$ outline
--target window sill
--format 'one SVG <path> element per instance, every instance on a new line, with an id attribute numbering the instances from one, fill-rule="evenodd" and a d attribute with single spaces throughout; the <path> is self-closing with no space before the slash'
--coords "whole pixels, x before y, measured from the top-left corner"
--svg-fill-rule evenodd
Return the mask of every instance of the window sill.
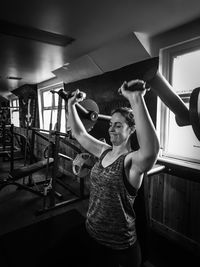
<path id="1" fill-rule="evenodd" d="M 159 162 L 165 164 L 163 163 L 168 163 L 180 166 L 185 167 L 192 170 L 199 170 L 200 172 L 200 163 L 191 162 L 177 159 L 170 158 L 162 156 L 163 157 L 158 157 L 158 160 Z"/>
<path id="2" fill-rule="evenodd" d="M 198 163 L 189 162 L 181 160 L 164 157 L 159 157 L 157 161 L 158 164 L 161 164 L 165 166 L 166 168 L 164 172 L 169 174 L 172 175 L 181 177 L 187 179 L 194 180 L 200 182 L 200 164 Z"/>

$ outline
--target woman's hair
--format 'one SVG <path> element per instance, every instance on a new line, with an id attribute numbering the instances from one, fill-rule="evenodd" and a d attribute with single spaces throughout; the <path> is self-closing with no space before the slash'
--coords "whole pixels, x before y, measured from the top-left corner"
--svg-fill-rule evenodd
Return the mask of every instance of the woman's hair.
<path id="1" fill-rule="evenodd" d="M 135 125 L 135 123 L 133 111 L 131 108 L 125 107 L 121 107 L 117 108 L 111 111 L 111 115 L 113 115 L 115 113 L 119 113 L 125 118 L 127 123 L 129 127 L 133 128 Z"/>

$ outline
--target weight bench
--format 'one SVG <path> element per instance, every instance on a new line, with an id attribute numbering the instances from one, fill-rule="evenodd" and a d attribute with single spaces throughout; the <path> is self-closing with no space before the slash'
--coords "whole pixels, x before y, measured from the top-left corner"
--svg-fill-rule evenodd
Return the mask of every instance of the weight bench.
<path id="1" fill-rule="evenodd" d="M 0 190 L 9 185 L 15 185 L 20 188 L 24 189 L 33 193 L 40 196 L 44 196 L 45 195 L 41 192 L 35 189 L 34 189 L 27 185 L 21 183 L 16 181 L 18 180 L 25 177 L 30 175 L 48 166 L 47 165 L 48 163 L 50 167 L 53 164 L 54 160 L 53 158 L 49 158 L 49 160 L 47 159 L 45 159 L 29 165 L 16 169 L 9 173 L 7 178 L 1 181 L 0 182 Z"/>

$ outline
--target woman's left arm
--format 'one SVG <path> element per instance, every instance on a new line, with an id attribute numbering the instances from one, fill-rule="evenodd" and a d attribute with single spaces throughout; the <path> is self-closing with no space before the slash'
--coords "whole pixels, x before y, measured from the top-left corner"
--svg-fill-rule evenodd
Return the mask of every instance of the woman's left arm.
<path id="1" fill-rule="evenodd" d="M 156 131 L 147 108 L 144 98 L 145 92 L 146 94 L 146 89 L 142 90 L 134 91 L 125 90 L 123 84 L 121 88 L 122 95 L 128 99 L 133 110 L 135 122 L 136 132 L 139 145 L 139 149 L 135 155 L 134 162 L 136 161 L 137 166 L 141 173 L 145 172 L 151 169 L 157 158 L 159 150 L 159 143 Z"/>

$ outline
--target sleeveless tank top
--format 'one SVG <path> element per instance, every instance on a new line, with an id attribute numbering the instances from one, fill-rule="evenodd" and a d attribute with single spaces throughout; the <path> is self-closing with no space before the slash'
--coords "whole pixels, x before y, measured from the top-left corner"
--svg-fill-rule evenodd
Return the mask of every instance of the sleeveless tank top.
<path id="1" fill-rule="evenodd" d="M 102 160 L 110 148 L 102 153 L 99 159 L 92 168 L 90 176 L 90 195 L 86 223 L 86 228 L 90 236 L 92 237 L 100 243 L 114 249 L 125 249 L 134 244 L 137 239 L 135 225 L 135 213 L 133 207 L 134 201 L 137 194 L 137 190 L 130 186 L 125 176 L 124 161 L 126 154 L 120 156 L 111 164 L 104 168 L 102 165 Z M 132 192 L 126 187 L 127 182 L 132 191 Z"/>

